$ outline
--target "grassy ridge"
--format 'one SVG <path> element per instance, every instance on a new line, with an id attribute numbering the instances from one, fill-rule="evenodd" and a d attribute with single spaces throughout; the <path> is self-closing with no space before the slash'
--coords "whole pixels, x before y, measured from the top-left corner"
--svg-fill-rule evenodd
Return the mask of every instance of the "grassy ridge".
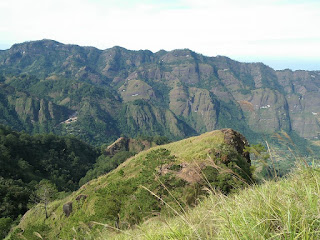
<path id="1" fill-rule="evenodd" d="M 27 212 L 18 226 L 11 235 L 11 239 L 17 239 L 21 236 L 27 239 L 33 239 L 36 232 L 46 239 L 80 239 L 97 238 L 104 229 L 99 223 L 107 224 L 113 228 L 127 229 L 156 216 L 166 217 L 173 216 L 177 213 L 183 213 L 185 208 L 196 205 L 199 197 L 208 194 L 204 187 L 209 185 L 226 193 L 231 192 L 236 188 L 243 186 L 251 181 L 250 164 L 246 158 L 236 151 L 234 145 L 229 145 L 225 139 L 227 133 L 218 130 L 195 137 L 169 144 L 156 147 L 140 153 L 123 163 L 116 169 L 108 174 L 91 181 L 84 185 L 65 199 L 54 201 L 48 208 L 49 216 L 47 220 L 40 205 Z M 73 210 L 70 216 L 66 218 L 61 207 L 68 202 L 72 202 Z M 237 139 L 235 131 L 229 130 L 229 137 L 242 143 L 243 140 Z M 76 200 L 79 195 L 85 195 L 86 199 Z M 207 175 L 206 179 L 201 178 L 201 171 Z M 245 180 L 239 180 L 235 174 Z M 213 163 L 217 168 L 212 167 Z"/>
<path id="2" fill-rule="evenodd" d="M 161 146 L 142 152 L 119 166 L 115 171 L 91 181 L 65 199 L 53 202 L 49 207 L 50 217 L 46 220 L 40 206 L 34 208 L 25 215 L 19 225 L 7 239 L 96 239 L 100 240 L 105 239 L 201 239 L 320 239 L 320 212 L 319 208 L 320 182 L 320 169 L 313 167 L 299 167 L 287 177 L 278 181 L 270 180 L 261 185 L 255 185 L 226 196 L 219 191 L 212 173 L 203 171 L 211 185 L 200 185 L 198 190 L 207 191 L 207 195 L 194 195 L 197 199 L 197 205 L 194 209 L 187 205 L 183 205 L 190 190 L 195 189 L 195 185 L 190 185 L 170 175 L 158 176 L 161 181 L 165 183 L 167 189 L 162 189 L 160 184 L 154 179 L 154 173 L 159 171 L 159 166 L 170 163 L 175 167 L 180 163 L 192 163 L 195 159 L 199 165 L 206 162 L 211 152 L 221 152 L 223 159 L 224 136 L 220 130 L 170 144 Z M 74 210 L 68 218 L 62 213 L 62 205 L 72 200 Z M 86 199 L 78 201 L 74 199 L 80 194 L 88 195 Z M 184 210 L 179 209 L 179 204 L 185 206 Z M 111 224 L 118 220 L 118 226 Z M 178 201 L 171 201 L 173 196 Z M 228 170 L 220 168 L 221 172 Z M 147 212 L 152 214 L 143 214 Z"/>
<path id="3" fill-rule="evenodd" d="M 154 219 L 137 227 L 136 229 L 117 233 L 106 228 L 105 232 L 101 233 L 100 239 L 186 239 L 320 239 L 319 199 L 320 189 L 320 170 L 315 168 L 310 168 L 300 167 L 286 179 L 282 179 L 279 181 L 267 181 L 263 185 L 250 187 L 239 192 L 239 193 L 227 196 L 218 193 L 212 194 L 207 198 L 202 200 L 200 205 L 184 214 L 170 219 L 162 218 Z"/>

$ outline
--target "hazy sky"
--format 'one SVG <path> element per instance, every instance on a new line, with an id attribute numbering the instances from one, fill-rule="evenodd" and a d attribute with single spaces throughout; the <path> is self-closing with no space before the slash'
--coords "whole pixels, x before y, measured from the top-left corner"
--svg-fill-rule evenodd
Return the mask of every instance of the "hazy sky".
<path id="1" fill-rule="evenodd" d="M 188 48 L 199 53 L 209 56 L 224 55 L 242 61 L 261 61 L 277 69 L 283 68 L 320 70 L 320 0 L 170 0 L 0 0 L 0 49 L 8 49 L 12 44 L 32 40 L 51 39 L 66 43 L 76 44 L 84 46 L 94 46 L 101 49 L 105 49 L 118 45 L 132 50 L 147 49 L 155 52 L 161 49 L 170 50 L 180 48 Z"/>

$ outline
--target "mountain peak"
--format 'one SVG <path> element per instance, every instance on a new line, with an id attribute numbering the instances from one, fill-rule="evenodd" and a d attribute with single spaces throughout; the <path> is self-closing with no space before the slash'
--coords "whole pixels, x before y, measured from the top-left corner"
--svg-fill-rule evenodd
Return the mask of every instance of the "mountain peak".
<path id="1" fill-rule="evenodd" d="M 9 49 L 29 48 L 32 47 L 49 46 L 58 45 L 58 46 L 63 44 L 54 40 L 47 39 L 43 39 L 41 40 L 32 41 L 28 41 L 21 43 L 19 43 L 12 45 L 13 46 Z"/>

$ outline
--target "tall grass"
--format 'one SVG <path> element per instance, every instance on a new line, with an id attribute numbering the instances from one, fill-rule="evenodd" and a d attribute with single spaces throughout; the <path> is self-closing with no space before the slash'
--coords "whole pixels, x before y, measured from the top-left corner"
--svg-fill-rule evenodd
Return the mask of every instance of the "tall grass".
<path id="1" fill-rule="evenodd" d="M 167 219 L 161 217 L 152 219 L 132 230 L 128 230 L 121 233 L 106 231 L 102 233 L 100 239 L 229 239 L 320 239 L 320 185 L 320 170 L 310 167 L 300 166 L 285 179 L 277 181 L 267 181 L 262 185 L 249 187 L 237 193 L 226 196 L 220 193 L 211 193 L 208 198 L 203 199 L 198 206 L 188 211 L 183 217 L 179 216 L 175 218 Z"/>

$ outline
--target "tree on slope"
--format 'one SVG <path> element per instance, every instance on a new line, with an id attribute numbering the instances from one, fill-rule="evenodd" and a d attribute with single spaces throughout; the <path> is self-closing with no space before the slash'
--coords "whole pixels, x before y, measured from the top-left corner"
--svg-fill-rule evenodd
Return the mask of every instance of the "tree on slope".
<path id="1" fill-rule="evenodd" d="M 47 180 L 43 180 L 39 182 L 39 183 L 36 187 L 36 189 L 32 197 L 32 200 L 40 204 L 44 207 L 46 219 L 48 218 L 48 213 L 47 209 L 48 205 L 55 197 L 58 191 L 57 190 L 56 186 L 49 181 Z"/>

